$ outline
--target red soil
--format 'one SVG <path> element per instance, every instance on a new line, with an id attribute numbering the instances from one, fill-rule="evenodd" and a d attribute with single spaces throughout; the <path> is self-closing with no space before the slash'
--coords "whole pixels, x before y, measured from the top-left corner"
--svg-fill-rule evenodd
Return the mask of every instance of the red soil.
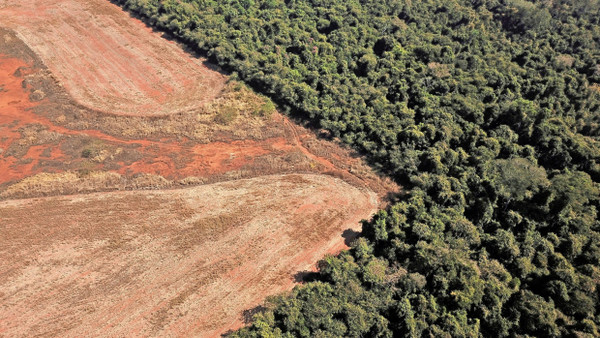
<path id="1" fill-rule="evenodd" d="M 22 136 L 18 129 L 28 125 L 37 124 L 44 126 L 46 130 L 66 136 L 81 135 L 104 141 L 112 145 L 124 147 L 133 144 L 144 157 L 128 165 L 123 162 L 117 172 L 124 174 L 148 173 L 176 179 L 192 176 L 209 176 L 235 170 L 247 164 L 249 159 L 268 153 L 271 143 L 285 144 L 285 140 L 280 138 L 266 142 L 247 140 L 228 143 L 214 143 L 186 146 L 181 142 L 168 141 L 164 142 L 140 139 L 132 140 L 120 139 L 95 130 L 74 131 L 55 125 L 47 119 L 33 112 L 33 108 L 36 104 L 29 101 L 29 91 L 21 86 L 23 79 L 14 75 L 19 68 L 31 66 L 20 60 L 0 55 L 0 86 L 4 89 L 0 99 L 0 124 L 2 128 L 0 136 L 0 148 L 7 150 L 13 143 L 21 141 Z M 60 151 L 61 141 L 37 146 L 32 146 L 22 158 L 4 157 L 0 159 L 0 184 L 21 179 L 39 173 L 49 171 L 44 165 L 39 165 L 41 161 L 77 161 L 82 159 L 67 156 Z M 169 154 L 176 154 L 189 160 L 184 167 L 178 169 Z M 45 148 L 51 148 L 50 157 L 42 157 L 41 154 Z M 99 166 L 93 169 L 103 169 Z"/>
<path id="2" fill-rule="evenodd" d="M 3 151 L 13 142 L 22 136 L 15 130 L 19 128 L 10 128 L 7 126 L 15 122 L 22 124 L 28 123 L 27 118 L 23 113 L 34 105 L 28 100 L 28 94 L 22 89 L 21 84 L 22 80 L 12 75 L 19 67 L 24 66 L 23 62 L 17 59 L 7 58 L 0 58 L 0 122 L 1 130 L 0 147 Z M 0 164 L 0 179 L 7 181 L 18 179 L 15 174 L 9 170 L 10 164 L 3 160 Z"/>

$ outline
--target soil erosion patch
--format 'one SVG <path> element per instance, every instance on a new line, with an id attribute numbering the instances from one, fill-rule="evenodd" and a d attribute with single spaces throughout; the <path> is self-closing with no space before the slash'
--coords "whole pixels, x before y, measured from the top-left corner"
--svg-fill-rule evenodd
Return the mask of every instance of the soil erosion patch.
<path id="1" fill-rule="evenodd" d="M 292 175 L 253 178 L 175 190 L 101 193 L 17 200 L 0 202 L 0 334 L 8 336 L 180 336 L 214 336 L 242 325 L 241 312 L 258 305 L 267 296 L 287 290 L 294 284 L 293 275 L 311 268 L 325 253 L 337 251 L 344 240 L 339 236 L 347 228 L 358 230 L 360 220 L 369 217 L 377 207 L 375 194 L 326 175 Z"/>
<path id="2" fill-rule="evenodd" d="M 149 188 L 160 188 L 213 182 L 281 173 L 327 173 L 335 175 L 355 185 L 368 186 L 381 197 L 395 188 L 392 182 L 376 175 L 354 154 L 341 148 L 335 143 L 317 139 L 314 133 L 291 123 L 275 110 L 265 111 L 268 102 L 238 82 L 229 81 L 219 96 L 193 112 L 185 112 L 164 116 L 124 116 L 107 114 L 91 110 L 76 104 L 36 55 L 13 31 L 0 28 L 0 174 L 0 199 L 100 191 Z M 229 121 L 222 121 L 221 116 L 229 117 Z"/>

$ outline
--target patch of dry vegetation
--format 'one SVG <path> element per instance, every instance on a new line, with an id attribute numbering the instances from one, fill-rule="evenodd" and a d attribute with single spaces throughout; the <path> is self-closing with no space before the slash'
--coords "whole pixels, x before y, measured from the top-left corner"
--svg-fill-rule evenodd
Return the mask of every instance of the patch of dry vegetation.
<path id="1" fill-rule="evenodd" d="M 176 180 L 171 180 L 159 175 L 140 173 L 130 176 L 115 172 L 95 169 L 98 163 L 105 159 L 119 160 L 119 155 L 125 154 L 122 148 L 108 147 L 101 142 L 89 142 L 83 148 L 82 155 L 90 157 L 73 164 L 77 169 L 58 173 L 50 173 L 44 172 L 27 177 L 18 182 L 8 186 L 0 192 L 0 200 L 7 199 L 19 199 L 35 197 L 75 194 L 84 194 L 103 191 L 105 192 L 112 191 L 160 189 L 191 186 L 243 179 L 266 175 L 297 173 L 319 173 L 325 171 L 324 165 L 312 160 L 299 150 L 281 154 L 270 153 L 257 157 L 239 169 L 204 177 L 190 176 Z M 338 175 L 339 178 L 347 179 Z M 348 179 L 350 183 L 355 183 Z"/>
<path id="2" fill-rule="evenodd" d="M 278 124 L 271 120 L 276 106 L 267 98 L 256 94 L 243 84 L 236 81 L 228 81 L 220 95 L 214 100 L 191 112 L 185 112 L 164 116 L 151 117 L 141 116 L 125 116 L 113 115 L 93 111 L 75 104 L 63 96 L 62 90 L 52 78 L 44 75 L 43 71 L 28 75 L 35 78 L 39 74 L 42 78 L 28 81 L 36 86 L 27 85 L 34 91 L 38 88 L 45 88 L 48 97 L 53 99 L 44 101 L 36 109 L 36 113 L 46 116 L 56 125 L 74 130 L 98 130 L 113 136 L 134 139 L 140 139 L 144 138 L 155 139 L 168 137 L 183 138 L 200 143 L 248 139 L 261 140 L 282 136 L 283 132 Z"/>
<path id="3" fill-rule="evenodd" d="M 29 124 L 17 130 L 21 135 L 21 137 L 10 145 L 4 154 L 4 157 L 13 156 L 16 158 L 20 158 L 25 155 L 31 146 L 53 143 L 62 139 L 65 135 L 53 131 L 49 131 L 47 127 L 40 124 Z"/>
<path id="4" fill-rule="evenodd" d="M 26 178 L 15 184 L 8 186 L 4 191 L 0 192 L 0 199 L 17 198 L 23 198 L 56 195 L 64 195 L 102 191 L 121 190 L 144 189 L 158 189 L 171 187 L 174 183 L 158 175 L 144 174 L 139 174 L 129 178 L 114 172 L 100 171 L 90 171 L 82 170 L 78 172 L 69 171 L 60 173 L 41 173 Z"/>

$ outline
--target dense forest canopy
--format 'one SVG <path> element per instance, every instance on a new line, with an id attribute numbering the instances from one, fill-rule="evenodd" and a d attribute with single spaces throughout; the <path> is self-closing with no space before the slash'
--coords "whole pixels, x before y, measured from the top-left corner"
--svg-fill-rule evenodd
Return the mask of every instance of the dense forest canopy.
<path id="1" fill-rule="evenodd" d="M 292 294 L 272 299 L 268 310 L 256 316 L 252 325 L 234 334 L 240 336 L 328 336 L 596 336 L 600 334 L 600 190 L 600 1 L 594 0 L 222 0 L 114 0 L 155 26 L 171 32 L 288 109 L 297 112 L 368 156 L 374 165 L 406 186 L 407 193 L 398 202 L 363 224 L 363 233 L 350 250 L 335 257 L 325 257 L 313 281 L 295 289 Z"/>

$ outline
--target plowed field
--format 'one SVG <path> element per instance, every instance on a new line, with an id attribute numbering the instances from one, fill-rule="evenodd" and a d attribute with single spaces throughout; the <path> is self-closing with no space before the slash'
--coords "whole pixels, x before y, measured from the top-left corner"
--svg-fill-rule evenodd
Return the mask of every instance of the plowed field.
<path id="1" fill-rule="evenodd" d="M 65 336 L 78 337 L 101 336 L 121 337 L 136 336 L 214 336 L 240 325 L 242 312 L 260 304 L 264 295 L 285 291 L 293 286 L 295 275 L 314 267 L 314 262 L 328 252 L 339 250 L 344 230 L 359 230 L 359 221 L 369 216 L 376 208 L 375 194 L 353 187 L 338 179 L 323 175 L 286 175 L 255 178 L 182 189 L 153 192 L 119 192 L 0 202 L 0 335 L 13 337 L 28 336 Z"/>
<path id="2" fill-rule="evenodd" d="M 76 101 L 89 108 L 116 114 L 147 115 L 168 114 L 194 109 L 215 98 L 223 87 L 226 77 L 207 68 L 201 59 L 193 59 L 173 43 L 166 41 L 158 34 L 153 34 L 148 27 L 124 14 L 120 8 L 107 1 L 90 1 L 38 0 L 25 1 L 4 0 L 0 5 L 0 25 L 14 29 L 20 38 L 32 48 Z"/>

